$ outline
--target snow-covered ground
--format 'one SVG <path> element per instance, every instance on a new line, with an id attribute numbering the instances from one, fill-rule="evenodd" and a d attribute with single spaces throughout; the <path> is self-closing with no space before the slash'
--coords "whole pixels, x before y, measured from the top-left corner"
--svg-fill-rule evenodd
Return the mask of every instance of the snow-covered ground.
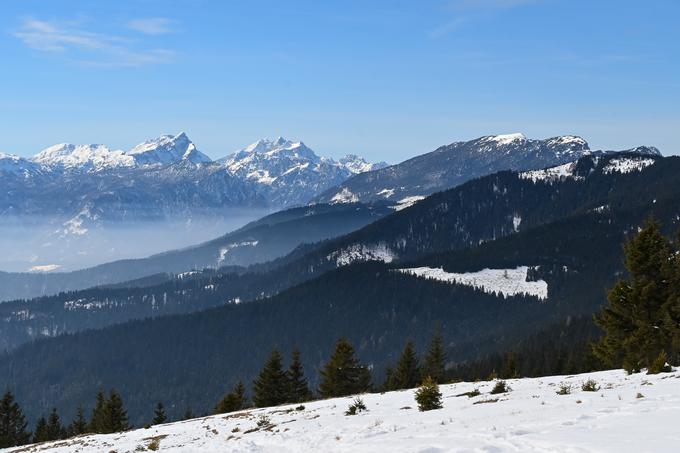
<path id="1" fill-rule="evenodd" d="M 84 436 L 69 440 L 9 450 L 14 452 L 83 453 L 107 452 L 128 453 L 149 450 L 149 446 L 168 452 L 417 452 L 425 453 L 456 452 L 671 452 L 680 450 L 680 432 L 676 423 L 680 418 L 680 372 L 650 376 L 643 374 L 629 376 L 619 370 L 580 375 L 508 380 L 511 392 L 499 395 L 489 395 L 494 382 L 461 383 L 442 386 L 444 409 L 419 413 L 411 390 L 362 396 L 368 410 L 353 416 L 343 415 L 353 398 L 340 398 L 307 403 L 301 411 L 293 405 L 246 411 L 168 424 L 117 434 Z M 601 388 L 595 392 L 581 391 L 581 383 L 593 378 Z M 257 429 L 257 420 L 264 415 L 271 421 L 270 427 Z M 557 395 L 560 384 L 572 385 L 572 394 Z M 482 394 L 471 398 L 462 394 L 476 389 Z"/>
<path id="2" fill-rule="evenodd" d="M 462 273 L 453 273 L 447 272 L 440 268 L 423 267 L 415 268 L 398 269 L 398 271 L 416 276 L 440 281 L 456 283 L 480 289 L 488 293 L 497 293 L 506 296 L 512 296 L 523 294 L 537 297 L 541 299 L 546 299 L 548 295 L 548 284 L 543 280 L 527 281 L 529 266 L 520 266 L 513 269 L 485 269 L 476 272 Z"/>

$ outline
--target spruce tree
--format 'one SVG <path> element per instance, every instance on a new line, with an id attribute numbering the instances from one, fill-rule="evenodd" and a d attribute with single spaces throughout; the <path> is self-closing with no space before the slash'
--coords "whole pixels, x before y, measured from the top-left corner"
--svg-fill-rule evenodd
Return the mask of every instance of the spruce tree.
<path id="1" fill-rule="evenodd" d="M 7 391 L 0 402 L 0 448 L 4 448 L 22 445 L 29 442 L 31 436 L 27 429 L 27 423 L 22 411 L 11 392 Z"/>
<path id="2" fill-rule="evenodd" d="M 214 409 L 214 414 L 228 413 L 238 411 L 244 409 L 247 403 L 245 395 L 245 386 L 240 380 L 230 392 L 224 396 Z"/>
<path id="3" fill-rule="evenodd" d="M 183 415 L 183 419 L 186 420 L 195 418 L 195 415 L 190 407 L 188 407 L 185 411 Z"/>
<path id="4" fill-rule="evenodd" d="M 165 423 L 167 421 L 167 417 L 162 402 L 158 402 L 154 410 L 154 416 L 152 421 L 152 425 L 156 425 Z"/>
<path id="5" fill-rule="evenodd" d="M 256 407 L 261 407 L 274 406 L 287 403 L 289 394 L 289 383 L 288 378 L 282 364 L 282 355 L 278 348 L 274 348 L 264 367 L 255 380 L 253 384 L 253 401 Z"/>
<path id="6" fill-rule="evenodd" d="M 69 437 L 81 435 L 87 432 L 88 428 L 87 423 L 85 416 L 85 412 L 82 406 L 79 406 L 75 416 L 68 428 L 68 435 Z"/>
<path id="7" fill-rule="evenodd" d="M 356 357 L 354 349 L 350 342 L 345 339 L 339 339 L 336 344 L 332 355 L 329 361 L 320 372 L 321 376 L 321 382 L 319 388 L 320 395 L 327 398 L 345 396 L 358 393 L 366 392 L 370 387 L 370 383 L 371 379 L 370 372 L 366 366 L 362 365 Z"/>
<path id="8" fill-rule="evenodd" d="M 127 411 L 124 409 L 124 405 L 121 397 L 113 388 L 109 394 L 109 398 L 106 404 L 106 413 L 108 420 L 107 432 L 121 432 L 130 429 L 128 421 Z"/>
<path id="9" fill-rule="evenodd" d="M 650 219 L 638 234 L 624 246 L 625 262 L 629 276 L 628 280 L 619 281 L 608 294 L 609 303 L 596 319 L 597 324 L 607 333 L 594 347 L 594 353 L 606 364 L 612 366 L 623 366 L 628 372 L 635 372 L 646 366 L 650 365 L 659 354 L 670 342 L 664 324 L 665 317 L 662 308 L 669 298 L 669 284 L 672 278 L 672 254 L 669 242 L 662 234 L 658 223 Z"/>
<path id="10" fill-rule="evenodd" d="M 421 379 L 417 356 L 414 347 L 413 342 L 409 340 L 406 344 L 398 362 L 396 368 L 392 377 L 393 383 L 392 385 L 394 390 L 413 388 L 419 385 Z"/>
<path id="11" fill-rule="evenodd" d="M 33 435 L 32 442 L 37 443 L 46 442 L 50 440 L 48 430 L 47 422 L 46 417 L 42 416 L 38 419 Z"/>
<path id="12" fill-rule="evenodd" d="M 439 326 L 437 326 L 433 335 L 429 346 L 424 358 L 422 372 L 424 376 L 429 376 L 439 384 L 444 383 L 446 378 L 446 354 L 442 334 Z"/>
<path id="13" fill-rule="evenodd" d="M 61 420 L 59 416 L 56 408 L 53 409 L 48 418 L 47 425 L 48 437 L 50 441 L 55 440 L 59 440 L 65 437 L 65 430 L 61 424 Z"/>
<path id="14" fill-rule="evenodd" d="M 395 390 L 394 374 L 394 370 L 391 366 L 387 366 L 385 370 L 385 378 L 384 382 L 382 386 L 382 391 L 388 391 Z"/>
<path id="15" fill-rule="evenodd" d="M 420 411 L 426 411 L 440 409 L 443 407 L 442 396 L 437 383 L 432 378 L 428 376 L 424 380 L 421 386 L 415 391 L 415 398 Z"/>
<path id="16" fill-rule="evenodd" d="M 107 412 L 107 402 L 103 391 L 100 389 L 97 394 L 95 406 L 92 411 L 89 430 L 94 433 L 105 433 L 110 432 L 109 423 Z"/>
<path id="17" fill-rule="evenodd" d="M 312 394 L 309 388 L 307 380 L 304 374 L 304 369 L 301 362 L 299 349 L 293 349 L 291 364 L 288 371 L 288 377 L 290 389 L 288 401 L 294 403 L 308 401 L 312 399 Z"/>

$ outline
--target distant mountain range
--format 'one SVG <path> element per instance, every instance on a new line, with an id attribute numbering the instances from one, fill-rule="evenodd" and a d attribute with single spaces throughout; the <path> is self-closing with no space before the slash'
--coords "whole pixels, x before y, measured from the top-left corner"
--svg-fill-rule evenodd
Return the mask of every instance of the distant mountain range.
<path id="1" fill-rule="evenodd" d="M 604 151 L 592 151 L 586 141 L 580 137 L 567 135 L 542 140 L 530 139 L 519 133 L 488 136 L 469 141 L 457 142 L 439 148 L 432 152 L 418 156 L 395 165 L 373 171 L 355 175 L 339 185 L 328 190 L 316 198 L 316 202 L 329 203 L 374 201 L 383 199 L 392 201 L 413 200 L 453 187 L 475 178 L 503 170 L 527 170 L 554 166 L 573 161 L 585 155 L 609 153 Z M 661 155 L 655 147 L 642 146 L 626 151 L 640 154 Z"/>
<path id="2" fill-rule="evenodd" d="M 18 348 L 0 357 L 0 383 L 13 388 L 33 418 L 57 405 L 70 417 L 79 403 L 90 400 L 98 388 L 114 386 L 123 393 L 132 418 L 140 424 L 154 403 L 172 394 L 175 415 L 188 405 L 207 411 L 223 391 L 240 379 L 250 382 L 274 344 L 287 354 L 298 345 L 309 375 L 318 368 L 339 336 L 348 337 L 379 380 L 410 337 L 422 351 L 435 325 L 443 330 L 451 362 L 466 361 L 514 348 L 523 338 L 558 322 L 565 326 L 576 316 L 590 317 L 606 300 L 604 290 L 622 276 L 621 244 L 652 214 L 670 231 L 677 227 L 679 158 L 630 153 L 619 154 L 593 153 L 570 163 L 538 170 L 498 172 L 430 196 L 346 235 L 298 247 L 285 257 L 244 269 L 210 270 L 179 275 L 158 281 L 135 282 L 24 301 L 0 303 L 1 343 L 8 349 Z M 357 206 L 337 203 L 335 208 Z M 35 398 L 35 388 L 45 390 Z"/>
<path id="3" fill-rule="evenodd" d="M 184 132 L 174 136 L 163 136 L 140 144 L 128 151 L 112 150 L 104 145 L 82 145 L 60 144 L 48 148 L 29 159 L 0 153 L 0 218 L 31 216 L 61 219 L 64 233 L 85 234 L 89 225 L 105 222 L 130 222 L 176 218 L 186 219 L 194 215 L 219 215 L 233 207 L 259 207 L 280 208 L 303 204 L 314 196 L 359 172 L 384 167 L 385 163 L 371 164 L 356 155 L 349 155 L 339 161 L 317 155 L 302 142 L 294 142 L 281 138 L 274 140 L 261 140 L 218 161 L 213 161 L 199 150 Z"/>

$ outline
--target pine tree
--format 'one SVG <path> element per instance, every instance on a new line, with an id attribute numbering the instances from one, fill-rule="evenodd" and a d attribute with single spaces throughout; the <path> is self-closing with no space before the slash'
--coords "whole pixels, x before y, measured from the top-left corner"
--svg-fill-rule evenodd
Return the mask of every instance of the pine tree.
<path id="1" fill-rule="evenodd" d="M 152 425 L 156 425 L 165 423 L 167 421 L 167 417 L 162 402 L 158 402 L 154 410 L 154 416 L 152 421 Z"/>
<path id="2" fill-rule="evenodd" d="M 415 393 L 415 398 L 420 411 L 425 411 L 437 409 L 441 409 L 443 407 L 442 400 L 442 395 L 436 382 L 430 376 L 426 377 L 421 386 Z"/>
<path id="3" fill-rule="evenodd" d="M 299 349 L 293 349 L 291 364 L 288 371 L 288 377 L 290 389 L 288 401 L 294 403 L 308 401 L 312 399 L 312 394 L 309 388 L 307 380 L 304 374 L 304 369 L 301 362 Z"/>
<path id="4" fill-rule="evenodd" d="M 69 437 L 81 435 L 87 432 L 88 428 L 86 419 L 85 418 L 85 412 L 82 406 L 79 406 L 75 416 L 68 428 L 68 435 Z"/>
<path id="5" fill-rule="evenodd" d="M 245 386 L 240 380 L 232 390 L 226 395 L 223 398 L 217 405 L 214 410 L 214 414 L 228 413 L 241 410 L 245 408 L 247 403 L 245 395 Z"/>
<path id="6" fill-rule="evenodd" d="M 27 423 L 22 411 L 11 392 L 7 391 L 0 402 L 0 448 L 4 448 L 22 445 L 29 442 L 31 436 L 27 429 Z"/>
<path id="7" fill-rule="evenodd" d="M 276 348 L 274 348 L 269 358 L 253 384 L 253 401 L 256 407 L 261 407 L 274 406 L 286 403 L 289 395 L 289 382 L 286 373 L 283 369 L 281 352 Z"/>
<path id="8" fill-rule="evenodd" d="M 425 355 L 422 372 L 424 376 L 431 376 L 437 383 L 441 384 L 445 382 L 446 376 L 446 354 L 442 334 L 439 326 L 437 326 L 433 335 L 428 349 Z"/>
<path id="9" fill-rule="evenodd" d="M 108 420 L 107 432 L 111 433 L 114 432 L 121 432 L 130 429 L 128 421 L 127 411 L 124 409 L 124 405 L 121 397 L 116 391 L 112 389 L 109 394 L 109 398 L 106 404 L 106 413 Z"/>
<path id="10" fill-rule="evenodd" d="M 595 354 L 606 364 L 612 366 L 623 366 L 628 372 L 635 372 L 651 364 L 658 355 L 670 342 L 664 324 L 665 317 L 662 308 L 670 297 L 669 284 L 672 278 L 672 254 L 669 242 L 662 234 L 658 222 L 649 219 L 644 227 L 624 248 L 626 257 L 625 262 L 629 275 L 629 281 L 619 281 L 608 295 L 609 304 L 596 319 L 597 324 L 607 333 L 594 347 Z"/>
<path id="11" fill-rule="evenodd" d="M 195 418 L 195 415 L 190 407 L 188 407 L 185 411 L 183 415 L 183 419 L 186 420 Z"/>
<path id="12" fill-rule="evenodd" d="M 319 394 L 326 398 L 344 396 L 369 391 L 371 378 L 370 373 L 367 367 L 361 364 L 355 356 L 355 352 L 353 346 L 346 339 L 339 339 L 336 344 L 334 351 L 329 361 L 320 372 L 321 376 L 321 382 L 319 388 Z"/>
<path id="13" fill-rule="evenodd" d="M 671 340 L 668 346 L 668 359 L 670 363 L 680 364 L 680 252 L 680 228 L 673 244 L 673 250 L 671 263 L 672 269 L 672 275 L 670 281 L 670 286 L 669 295 L 662 308 L 664 328 Z"/>
<path id="14" fill-rule="evenodd" d="M 33 434 L 32 443 L 38 443 L 50 441 L 49 436 L 47 424 L 47 421 L 43 415 L 38 420 Z"/>
<path id="15" fill-rule="evenodd" d="M 387 366 L 385 370 L 385 378 L 384 382 L 382 386 L 382 391 L 388 391 L 395 390 L 394 374 L 394 370 L 391 366 Z"/>
<path id="16" fill-rule="evenodd" d="M 110 432 L 107 410 L 107 402 L 103 391 L 99 390 L 97 394 L 95 406 L 92 411 L 89 430 L 94 433 L 105 433 Z"/>
<path id="17" fill-rule="evenodd" d="M 409 340 L 406 344 L 398 362 L 392 378 L 393 380 L 393 389 L 397 390 L 417 387 L 421 379 L 417 356 L 414 347 L 413 342 Z"/>
<path id="18" fill-rule="evenodd" d="M 52 441 L 55 440 L 59 440 L 65 437 L 65 431 L 61 423 L 61 421 L 56 408 L 53 409 L 48 418 L 47 423 L 47 428 L 48 440 Z"/>
<path id="19" fill-rule="evenodd" d="M 506 379 L 518 378 L 520 374 L 516 355 L 513 351 L 505 354 L 504 361 L 503 370 L 500 376 Z"/>

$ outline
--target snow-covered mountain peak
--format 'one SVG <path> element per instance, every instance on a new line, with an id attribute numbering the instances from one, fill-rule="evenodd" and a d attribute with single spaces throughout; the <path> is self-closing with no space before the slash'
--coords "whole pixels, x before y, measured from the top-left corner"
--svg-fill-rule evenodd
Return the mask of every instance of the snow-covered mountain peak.
<path id="1" fill-rule="evenodd" d="M 357 174 L 382 168 L 389 166 L 386 162 L 371 163 L 367 161 L 362 157 L 355 154 L 348 154 L 340 159 L 339 158 L 339 163 L 352 173 Z"/>
<path id="2" fill-rule="evenodd" d="M 133 157 L 136 163 L 143 165 L 165 165 L 183 162 L 189 162 L 195 164 L 212 162 L 210 158 L 198 150 L 189 138 L 186 133 L 182 132 L 176 136 L 166 135 L 153 139 L 147 140 L 133 148 L 126 154 Z"/>
<path id="3" fill-rule="evenodd" d="M 483 137 L 482 140 L 486 142 L 494 143 L 498 145 L 506 145 L 517 142 L 522 142 L 527 140 L 527 138 L 524 134 L 520 133 L 510 133 L 512 134 L 495 135 Z"/>
<path id="4" fill-rule="evenodd" d="M 563 145 L 583 147 L 588 149 L 588 144 L 586 140 L 581 137 L 577 136 L 569 135 L 560 136 L 551 138 L 547 140 L 548 145 L 553 146 Z"/>
<path id="5" fill-rule="evenodd" d="M 50 167 L 60 167 L 70 169 L 103 170 L 108 168 L 129 167 L 134 165 L 134 159 L 126 155 L 123 151 L 117 150 L 113 151 L 106 146 L 100 144 L 78 145 L 63 143 L 46 148 L 31 159 L 34 162 Z"/>

